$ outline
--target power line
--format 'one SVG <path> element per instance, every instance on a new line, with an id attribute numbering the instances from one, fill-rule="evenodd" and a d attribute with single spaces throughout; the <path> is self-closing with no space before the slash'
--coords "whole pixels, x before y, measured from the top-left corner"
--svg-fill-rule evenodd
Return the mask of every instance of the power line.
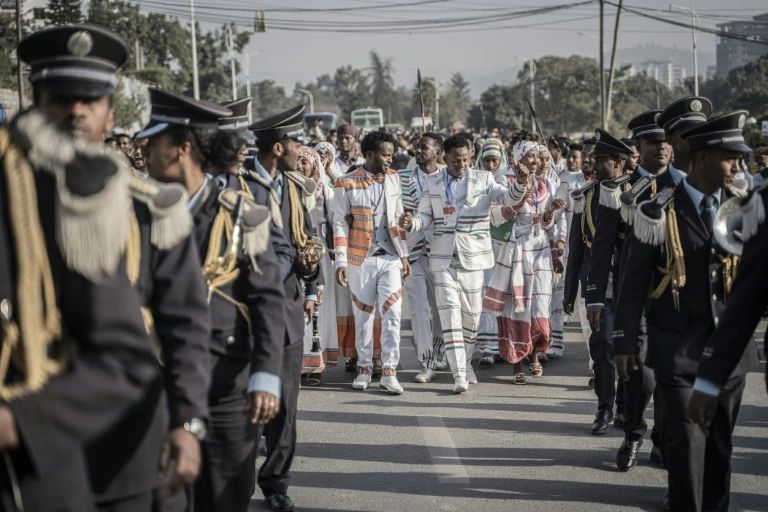
<path id="1" fill-rule="evenodd" d="M 262 9 L 265 13 L 278 12 L 288 12 L 292 13 L 301 12 L 320 12 L 324 13 L 329 12 L 344 12 L 355 11 L 376 10 L 403 7 L 407 7 L 450 2 L 454 0 L 422 0 L 416 2 L 392 4 L 379 4 L 366 6 L 352 7 L 326 8 L 282 8 Z M 149 4 L 162 5 L 170 7 L 178 7 L 178 2 L 165 2 L 161 0 L 152 0 L 148 1 L 138 1 L 137 4 Z M 245 10 L 245 8 L 241 9 L 221 6 L 212 6 L 219 11 L 224 11 Z M 251 5 L 250 9 L 258 10 Z"/>

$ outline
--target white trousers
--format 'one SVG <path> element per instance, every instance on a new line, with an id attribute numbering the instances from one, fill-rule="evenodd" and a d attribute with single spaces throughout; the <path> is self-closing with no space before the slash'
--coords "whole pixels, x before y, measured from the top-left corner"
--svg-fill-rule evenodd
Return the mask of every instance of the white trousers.
<path id="1" fill-rule="evenodd" d="M 437 358 L 442 342 L 441 336 L 442 330 L 435 294 L 435 284 L 429 266 L 428 257 L 422 253 L 418 260 L 411 264 L 411 278 L 405 282 L 405 290 L 407 294 L 415 347 L 422 368 L 436 369 Z"/>
<path id="2" fill-rule="evenodd" d="M 353 309 L 355 322 L 355 344 L 358 356 L 358 366 L 371 369 L 373 365 L 374 308 L 378 304 L 382 321 L 381 348 L 382 368 L 394 369 L 398 366 L 400 357 L 400 335 L 402 304 L 402 264 L 398 256 L 385 256 L 369 257 L 359 266 L 348 266 L 348 282 L 352 296 Z"/>
<path id="3" fill-rule="evenodd" d="M 455 260 L 447 270 L 432 272 L 436 289 L 436 300 L 443 331 L 445 350 L 454 378 L 461 377 L 466 377 L 466 368 L 471 360 L 476 342 L 482 308 L 482 298 L 483 274 L 482 270 L 471 271 L 461 268 Z"/>
<path id="4" fill-rule="evenodd" d="M 576 308 L 580 318 L 580 326 L 581 326 L 587 348 L 587 352 L 589 355 L 589 369 L 591 370 L 594 362 L 591 357 L 591 353 L 589 350 L 589 342 L 592 332 L 588 319 L 585 301 L 581 294 L 581 290 L 579 289 L 576 302 Z"/>

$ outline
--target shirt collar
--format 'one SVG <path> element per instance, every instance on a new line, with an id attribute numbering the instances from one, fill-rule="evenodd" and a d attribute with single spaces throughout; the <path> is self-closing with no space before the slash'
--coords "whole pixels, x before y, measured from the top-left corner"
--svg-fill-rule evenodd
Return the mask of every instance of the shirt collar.
<path id="1" fill-rule="evenodd" d="M 677 185 L 683 180 L 684 180 L 687 175 L 683 170 L 678 169 L 671 164 L 668 164 L 667 172 L 671 178 L 675 185 Z"/>
<path id="2" fill-rule="evenodd" d="M 205 179 L 202 185 L 192 196 L 189 200 L 187 206 L 189 212 L 195 210 L 203 195 L 203 192 L 212 178 L 209 174 L 205 174 Z"/>
<path id="3" fill-rule="evenodd" d="M 694 205 L 699 213 L 701 210 L 701 204 L 705 196 L 705 194 L 701 192 L 697 189 L 692 186 L 688 181 L 687 177 L 683 179 L 684 187 L 688 195 L 692 201 Z M 710 195 L 715 199 L 718 208 L 721 203 L 721 189 L 719 189 Z"/>
<path id="4" fill-rule="evenodd" d="M 254 160 L 254 166 L 256 171 L 260 176 L 266 180 L 271 183 L 273 179 L 270 174 L 266 170 L 260 163 L 257 156 Z"/>
<path id="5" fill-rule="evenodd" d="M 640 173 L 638 174 L 642 177 L 649 177 L 653 179 L 657 177 L 646 170 L 640 165 L 639 164 L 635 172 Z"/>

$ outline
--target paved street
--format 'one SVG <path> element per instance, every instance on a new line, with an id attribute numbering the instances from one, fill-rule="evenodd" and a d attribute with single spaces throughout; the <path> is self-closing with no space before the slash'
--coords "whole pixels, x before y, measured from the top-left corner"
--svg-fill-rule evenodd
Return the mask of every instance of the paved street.
<path id="1" fill-rule="evenodd" d="M 511 364 L 497 364 L 491 369 L 477 369 L 479 384 L 471 386 L 469 393 L 453 396 L 450 372 L 443 373 L 429 385 L 412 383 L 418 366 L 409 331 L 403 331 L 401 380 L 406 390 L 402 396 L 391 397 L 375 386 L 364 392 L 354 391 L 350 385 L 354 375 L 339 367 L 325 372 L 323 387 L 302 389 L 299 404 L 299 441 L 290 494 L 299 510 L 312 511 L 490 511 L 657 511 L 666 485 L 665 472 L 649 463 L 650 439 L 643 447 L 639 466 L 628 473 L 618 472 L 613 461 L 623 433 L 613 426 L 605 436 L 590 436 L 590 426 L 597 407 L 593 391 L 588 386 L 588 354 L 576 320 L 566 326 L 566 356 L 546 364 L 544 377 L 524 386 L 513 386 Z M 735 436 L 731 510 L 768 511 L 768 399 L 761 373 L 750 374 Z M 253 502 L 252 510 L 266 510 L 260 495 Z M 654 415 L 650 409 L 646 415 L 651 423 Z"/>

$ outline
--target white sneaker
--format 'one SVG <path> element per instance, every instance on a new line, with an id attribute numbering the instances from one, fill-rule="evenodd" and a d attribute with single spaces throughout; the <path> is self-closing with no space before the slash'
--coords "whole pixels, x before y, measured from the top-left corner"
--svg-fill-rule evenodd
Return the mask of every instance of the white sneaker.
<path id="1" fill-rule="evenodd" d="M 436 363 L 436 370 L 439 371 L 446 371 L 448 368 L 448 364 L 447 360 L 444 355 L 443 357 L 438 358 L 437 362 Z"/>
<path id="2" fill-rule="evenodd" d="M 357 377 L 352 383 L 352 387 L 357 390 L 366 390 L 371 381 L 371 374 L 360 373 Z"/>
<path id="3" fill-rule="evenodd" d="M 399 395 L 403 393 L 404 389 L 395 376 L 383 376 L 380 380 L 380 387 L 385 389 L 388 394 L 395 395 Z"/>
<path id="4" fill-rule="evenodd" d="M 428 383 L 432 381 L 436 374 L 435 370 L 427 368 L 420 373 L 416 375 L 414 381 L 417 383 Z"/>
<path id="5" fill-rule="evenodd" d="M 552 346 L 547 353 L 548 356 L 556 358 L 560 358 L 563 357 L 564 351 L 563 347 L 558 347 Z"/>
<path id="6" fill-rule="evenodd" d="M 466 370 L 466 379 L 469 384 L 477 384 L 478 380 L 472 366 L 468 363 Z"/>
<path id="7" fill-rule="evenodd" d="M 452 391 L 456 394 L 460 394 L 468 391 L 469 385 L 466 378 L 462 377 L 457 377 Z"/>

